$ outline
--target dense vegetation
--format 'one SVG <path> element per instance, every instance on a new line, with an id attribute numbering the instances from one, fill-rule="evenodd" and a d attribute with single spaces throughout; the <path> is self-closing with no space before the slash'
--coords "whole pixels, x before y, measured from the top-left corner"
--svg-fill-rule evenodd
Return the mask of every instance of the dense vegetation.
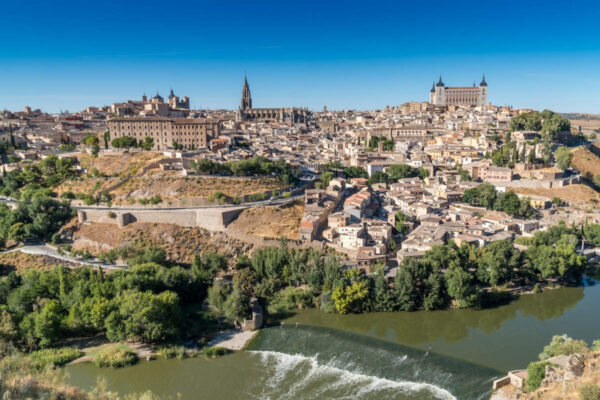
<path id="1" fill-rule="evenodd" d="M 541 112 L 534 111 L 529 113 L 520 114 L 511 119 L 510 127 L 514 131 L 521 131 L 526 130 L 540 132 L 548 136 L 552 140 L 556 139 L 559 132 L 570 132 L 571 125 L 569 121 L 558 114 L 549 110 L 545 110 Z"/>
<path id="2" fill-rule="evenodd" d="M 22 170 L 16 169 L 5 174 L 0 181 L 0 194 L 22 200 L 14 211 L 4 204 L 0 204 L 0 247 L 3 247 L 7 239 L 18 241 L 26 239 L 39 239 L 48 240 L 66 222 L 72 218 L 73 214 L 67 199 L 60 201 L 53 199 L 56 195 L 51 189 L 65 180 L 75 176 L 74 165 L 74 160 L 70 158 L 62 159 L 53 154 L 36 163 L 28 163 Z"/>
<path id="3" fill-rule="evenodd" d="M 390 152 L 394 150 L 395 143 L 393 139 L 388 139 L 376 136 L 372 136 L 368 143 L 368 146 L 366 150 L 368 152 L 369 152 L 373 151 L 378 148 L 380 142 L 381 144 L 382 142 L 382 147 L 383 151 L 387 151 Z"/>
<path id="4" fill-rule="evenodd" d="M 314 250 L 293 250 L 286 247 L 259 250 L 252 259 L 240 258 L 233 280 L 233 288 L 221 282 L 215 283 L 209 292 L 209 302 L 224 315 L 232 319 L 240 318 L 231 311 L 240 309 L 233 304 L 247 304 L 239 299 L 241 295 L 258 297 L 273 310 L 301 307 L 316 307 L 326 311 L 345 313 L 352 312 L 439 309 L 454 304 L 459 307 L 484 306 L 495 299 L 489 290 L 510 283 L 520 283 L 531 284 L 549 279 L 564 280 L 578 280 L 585 269 L 586 259 L 576 254 L 577 233 L 563 224 L 535 235 L 528 251 L 519 251 L 508 241 L 495 242 L 481 249 L 466 245 L 458 247 L 452 244 L 436 246 L 421 259 L 407 259 L 399 267 L 397 276 L 392 283 L 388 282 L 381 267 L 368 277 L 357 270 L 340 268 L 340 260 L 331 254 L 323 254 Z"/>
<path id="5" fill-rule="evenodd" d="M 396 182 L 400 179 L 416 177 L 423 179 L 427 178 L 429 175 L 429 171 L 423 168 L 414 168 L 408 165 L 404 164 L 395 164 L 388 167 L 387 173 L 382 171 L 376 171 L 372 173 L 369 179 L 369 184 L 382 183 L 392 183 Z"/>
<path id="6" fill-rule="evenodd" d="M 127 271 L 123 270 L 105 274 L 101 271 L 87 268 L 72 270 L 62 267 L 44 271 L 30 270 L 22 275 L 11 273 L 0 280 L 0 338 L 14 343 L 24 348 L 49 347 L 65 336 L 103 332 L 112 341 L 131 339 L 141 341 L 163 341 L 174 338 L 186 331 L 183 316 L 185 306 L 202 302 L 217 272 L 226 268 L 226 259 L 214 253 L 207 253 L 201 257 L 197 257 L 189 268 L 172 265 L 164 259 L 164 250 L 149 247 L 143 254 L 134 255 L 131 260 L 133 266 Z"/>
<path id="7" fill-rule="evenodd" d="M 262 176 L 277 175 L 285 185 L 291 185 L 297 182 L 297 179 L 293 173 L 290 166 L 284 159 L 280 159 L 275 162 L 264 157 L 256 156 L 245 160 L 222 163 L 216 162 L 206 158 L 201 159 L 194 163 L 194 168 L 199 174 L 208 175 L 222 175 L 245 176 Z"/>
<path id="8" fill-rule="evenodd" d="M 151 137 L 146 137 L 138 141 L 138 140 L 132 137 L 126 136 L 114 139 L 110 142 L 112 147 L 117 148 L 128 149 L 133 147 L 136 148 L 140 148 L 147 151 L 151 150 L 154 145 L 154 139 Z M 105 146 L 108 139 L 105 136 Z"/>
<path id="9" fill-rule="evenodd" d="M 476 187 L 464 191 L 462 199 L 467 204 L 484 207 L 493 210 L 503 211 L 512 216 L 523 218 L 530 218 L 534 216 L 534 211 L 527 199 L 520 199 L 514 192 L 510 191 L 503 193 L 498 193 L 493 185 L 488 183 L 484 183 Z"/>

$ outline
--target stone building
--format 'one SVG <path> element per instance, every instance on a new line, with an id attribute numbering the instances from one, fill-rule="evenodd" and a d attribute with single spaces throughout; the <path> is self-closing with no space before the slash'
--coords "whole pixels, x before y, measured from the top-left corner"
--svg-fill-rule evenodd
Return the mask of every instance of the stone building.
<path id="1" fill-rule="evenodd" d="M 242 91 L 241 103 L 237 113 L 237 121 L 244 121 L 271 122 L 280 122 L 303 123 L 307 122 L 309 112 L 307 108 L 300 108 L 296 107 L 286 108 L 252 108 L 252 99 L 247 79 L 245 76 Z"/>
<path id="2" fill-rule="evenodd" d="M 142 140 L 146 137 L 150 137 L 154 139 L 154 150 L 163 150 L 171 148 L 176 141 L 179 145 L 189 149 L 207 146 L 211 139 L 218 137 L 220 133 L 220 121 L 207 119 L 171 118 L 147 117 L 132 117 L 130 118 L 113 118 L 108 121 L 108 127 L 111 139 L 127 136 L 133 137 L 138 140 Z"/>
<path id="3" fill-rule="evenodd" d="M 434 83 L 430 91 L 430 103 L 434 105 L 449 106 L 457 106 L 455 105 L 484 107 L 487 103 L 487 83 L 484 75 L 478 87 L 474 82 L 472 87 L 446 87 L 442 80 L 441 75 L 437 84 Z"/>

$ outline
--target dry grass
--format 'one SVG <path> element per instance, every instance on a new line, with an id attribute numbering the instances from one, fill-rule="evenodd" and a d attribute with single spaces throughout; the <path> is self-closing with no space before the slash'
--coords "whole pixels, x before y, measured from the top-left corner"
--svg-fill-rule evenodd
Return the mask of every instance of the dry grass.
<path id="1" fill-rule="evenodd" d="M 527 195 L 532 195 L 543 196 L 550 199 L 557 197 L 571 204 L 583 202 L 593 206 L 600 204 L 600 194 L 586 185 L 578 184 L 576 185 L 571 185 L 560 188 L 554 188 L 550 189 L 546 188 L 511 188 L 517 193 Z"/>
<path id="2" fill-rule="evenodd" d="M 212 233 L 200 228 L 186 228 L 171 224 L 157 223 L 140 223 L 136 222 L 119 229 L 118 225 L 101 223 L 73 225 L 68 228 L 73 233 L 73 249 L 87 250 L 94 254 L 119 246 L 130 246 L 143 249 L 149 246 L 155 246 L 164 248 L 169 259 L 182 263 L 190 263 L 196 254 L 200 254 L 206 251 L 218 252 L 227 256 L 234 262 L 238 254 L 251 253 L 253 245 L 228 237 L 225 233 L 217 232 Z"/>
<path id="3" fill-rule="evenodd" d="M 19 251 L 8 253 L 4 253 L 0 254 L 0 275 L 4 275 L 14 271 L 19 273 L 23 273 L 30 269 L 51 269 L 58 265 L 64 265 L 69 263 L 62 262 L 51 257 L 40 255 L 26 254 Z"/>
<path id="4" fill-rule="evenodd" d="M 151 152 L 138 152 L 134 153 L 126 153 L 115 155 L 109 155 L 95 158 L 88 154 L 77 154 L 80 165 L 89 171 L 94 167 L 101 173 L 109 176 L 120 175 L 118 176 L 134 175 L 139 172 L 142 167 L 148 164 L 165 158 L 162 154 Z"/>
<path id="5" fill-rule="evenodd" d="M 300 221 L 304 212 L 304 206 L 303 202 L 296 202 L 291 205 L 286 207 L 255 207 L 244 210 L 235 221 L 228 226 L 228 229 L 236 231 L 245 234 L 249 234 L 262 237 L 277 238 L 284 236 L 290 239 L 298 239 Z"/>
<path id="6" fill-rule="evenodd" d="M 600 158 L 585 147 L 581 146 L 572 150 L 573 157 L 572 164 L 573 167 L 581 172 L 582 176 L 586 176 L 588 172 L 594 177 L 600 174 Z"/>
<path id="7" fill-rule="evenodd" d="M 115 196 L 115 203 L 126 203 L 130 198 L 135 199 L 148 198 L 157 195 L 166 201 L 170 200 L 192 198 L 206 198 L 217 192 L 221 192 L 228 196 L 233 197 L 283 188 L 284 186 L 279 179 L 271 177 L 252 179 L 229 177 L 173 177 L 168 174 L 159 173 L 148 176 L 132 178 L 123 185 L 111 193 Z"/>

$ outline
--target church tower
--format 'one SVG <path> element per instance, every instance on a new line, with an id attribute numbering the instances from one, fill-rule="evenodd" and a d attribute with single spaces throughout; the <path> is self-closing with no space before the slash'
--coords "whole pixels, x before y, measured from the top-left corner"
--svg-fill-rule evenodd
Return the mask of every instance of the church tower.
<path id="1" fill-rule="evenodd" d="M 253 108 L 252 107 L 252 101 L 249 87 L 246 76 L 245 75 L 244 82 L 242 91 L 241 104 L 241 110 L 245 111 L 245 110 Z"/>

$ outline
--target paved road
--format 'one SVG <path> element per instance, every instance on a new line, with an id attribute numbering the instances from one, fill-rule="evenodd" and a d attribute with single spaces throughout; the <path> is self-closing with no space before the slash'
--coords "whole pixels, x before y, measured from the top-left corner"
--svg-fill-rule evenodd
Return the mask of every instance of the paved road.
<path id="1" fill-rule="evenodd" d="M 22 247 L 2 252 L 3 253 L 10 253 L 19 251 L 26 254 L 41 255 L 48 256 L 60 260 L 80 264 L 80 265 L 99 266 L 105 269 L 116 270 L 125 270 L 129 268 L 124 265 L 118 265 L 99 262 L 96 259 L 92 260 L 88 260 L 72 257 L 66 254 L 62 255 L 53 247 L 43 244 L 37 245 L 26 245 Z"/>

